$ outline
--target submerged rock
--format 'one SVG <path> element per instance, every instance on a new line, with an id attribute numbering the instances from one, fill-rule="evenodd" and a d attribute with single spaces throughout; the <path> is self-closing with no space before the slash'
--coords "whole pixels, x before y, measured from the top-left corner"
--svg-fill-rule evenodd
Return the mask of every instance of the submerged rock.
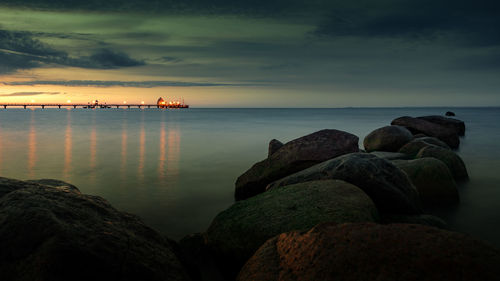
<path id="1" fill-rule="evenodd" d="M 399 150 L 402 146 L 412 140 L 413 136 L 411 132 L 404 127 L 400 126 L 386 126 L 381 128 L 380 128 L 373 131 L 365 137 L 363 142 L 365 150 L 368 152 L 377 151 L 382 151 L 395 152 Z"/>
<path id="2" fill-rule="evenodd" d="M 455 113 L 451 111 L 448 111 L 444 114 L 447 116 L 455 116 L 456 114 Z"/>
<path id="3" fill-rule="evenodd" d="M 394 213 L 415 214 L 421 213 L 419 198 L 418 193 L 405 173 L 388 161 L 368 153 L 350 153 L 321 163 L 300 172 L 296 173 L 272 183 L 267 187 L 270 189 L 292 184 L 316 180 L 337 179 L 345 181 L 355 185 L 363 190 L 374 202 L 380 212 Z"/>
<path id="4" fill-rule="evenodd" d="M 414 134 L 422 133 L 428 136 L 435 137 L 443 141 L 450 147 L 454 149 L 458 148 L 460 143 L 459 138 L 457 132 L 453 129 L 419 118 L 415 118 L 407 116 L 403 116 L 393 120 L 390 125 L 396 125 L 403 126 L 409 129 Z"/>
<path id="5" fill-rule="evenodd" d="M 346 281 L 355 280 L 413 281 L 422 280 L 434 281 L 451 280 L 475 280 L 490 281 L 497 280 L 500 275 L 500 251 L 487 244 L 466 235 L 421 225 L 405 224 L 395 224 L 383 225 L 368 223 L 334 224 L 327 223 L 318 226 L 305 233 L 296 231 L 282 234 L 267 241 L 245 265 L 236 279 L 240 281 L 261 280 L 318 280 L 327 281 L 342 280 Z"/>
<path id="6" fill-rule="evenodd" d="M 438 147 L 434 146 L 429 146 L 422 148 L 416 156 L 416 158 L 432 157 L 440 160 L 445 163 L 448 167 L 455 180 L 459 181 L 468 180 L 469 176 L 465 165 L 463 161 L 457 154 L 452 151 Z"/>
<path id="7" fill-rule="evenodd" d="M 265 187 L 271 182 L 324 161 L 344 154 L 358 151 L 358 137 L 349 133 L 337 130 L 322 130 L 306 136 L 296 139 L 285 144 L 275 152 L 268 158 L 254 165 L 237 179 L 235 186 L 235 200 L 242 200 L 256 195 L 265 191 Z"/>
<path id="8" fill-rule="evenodd" d="M 274 139 L 269 142 L 268 151 L 268 157 L 269 157 L 282 147 L 284 144 L 278 140 Z"/>
<path id="9" fill-rule="evenodd" d="M 437 206 L 456 205 L 459 201 L 459 195 L 456 183 L 450 171 L 445 163 L 435 158 L 427 157 L 413 160 L 398 160 L 392 161 L 396 166 L 404 171 L 408 176 L 413 184 L 417 188 L 422 204 L 429 206 Z"/>
<path id="10" fill-rule="evenodd" d="M 58 281 L 75 280 L 190 280 L 175 252 L 172 242 L 144 224 L 140 219 L 133 215 L 117 211 L 104 199 L 96 196 L 84 195 L 70 188 L 55 188 L 45 185 L 2 178 L 0 186 L 19 186 L 0 195 L 0 271 L 3 280 L 37 280 Z"/>
<path id="11" fill-rule="evenodd" d="M 71 191 L 75 191 L 79 193 L 80 192 L 78 188 L 75 186 L 66 182 L 60 180 L 52 179 L 39 179 L 35 180 L 27 180 L 27 182 L 31 182 L 36 183 L 61 189 L 67 189 Z"/>
<path id="12" fill-rule="evenodd" d="M 457 119 L 445 117 L 437 115 L 430 115 L 432 116 L 427 116 L 417 117 L 417 118 L 431 122 L 445 127 L 452 130 L 457 134 L 462 137 L 465 133 L 465 123 L 462 121 Z"/>
<path id="13" fill-rule="evenodd" d="M 326 180 L 322 181 L 313 181 L 286 186 L 263 193 L 249 199 L 237 202 L 228 209 L 217 215 L 205 234 L 207 245 L 221 261 L 224 267 L 237 270 L 229 273 L 230 277 L 234 278 L 241 267 L 265 241 L 281 233 L 293 230 L 307 230 L 321 222 L 334 222 L 338 223 L 351 222 L 373 222 L 378 220 L 378 212 L 372 200 L 359 188 L 351 184 L 338 180 Z"/>

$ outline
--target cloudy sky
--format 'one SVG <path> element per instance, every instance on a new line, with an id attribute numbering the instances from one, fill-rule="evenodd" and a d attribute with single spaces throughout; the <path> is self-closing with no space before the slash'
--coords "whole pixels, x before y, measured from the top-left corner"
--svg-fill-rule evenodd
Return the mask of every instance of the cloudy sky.
<path id="1" fill-rule="evenodd" d="M 363 1 L 333 0 L 183 0 L 120 0 L 3 0 L 0 5 L 0 102 L 37 101 L 64 102 L 69 99 L 76 102 L 85 102 L 95 99 L 108 102 L 153 102 L 160 96 L 172 98 L 184 97 L 186 102 L 196 107 L 333 107 L 356 106 L 483 106 L 500 105 L 500 1 L 432 0 L 367 0 Z"/>

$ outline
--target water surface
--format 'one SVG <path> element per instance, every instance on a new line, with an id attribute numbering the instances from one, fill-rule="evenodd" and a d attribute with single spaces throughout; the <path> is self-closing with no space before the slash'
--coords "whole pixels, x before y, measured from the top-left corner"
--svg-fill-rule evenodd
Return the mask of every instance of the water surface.
<path id="1" fill-rule="evenodd" d="M 22 179 L 53 178 L 65 180 L 78 186 L 82 192 L 103 196 L 118 209 L 140 215 L 146 223 L 177 240 L 186 234 L 205 230 L 215 215 L 233 203 L 234 183 L 237 177 L 256 162 L 266 158 L 268 141 L 275 138 L 285 142 L 321 129 L 330 128 L 348 131 L 360 137 L 360 142 L 373 129 L 389 124 L 392 119 L 404 115 L 416 116 L 430 114 L 441 114 L 449 109 L 443 108 L 347 108 L 343 109 L 195 109 L 181 110 L 135 109 L 14 109 L 0 110 L 0 176 Z M 454 210 L 438 213 L 448 221 L 453 229 L 471 234 L 500 246 L 500 141 L 500 108 L 454 108 L 458 118 L 466 121 L 466 136 L 462 141 L 459 153 L 467 165 L 471 178 L 470 182 L 460 186 L 461 205 Z"/>

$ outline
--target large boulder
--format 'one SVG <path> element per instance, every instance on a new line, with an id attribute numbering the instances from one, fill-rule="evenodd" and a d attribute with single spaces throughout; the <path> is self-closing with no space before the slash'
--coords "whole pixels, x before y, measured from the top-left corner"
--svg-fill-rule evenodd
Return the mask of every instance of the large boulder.
<path id="1" fill-rule="evenodd" d="M 447 116 L 455 116 L 456 114 L 455 113 L 451 111 L 448 111 L 444 114 Z"/>
<path id="2" fill-rule="evenodd" d="M 282 186 L 303 182 L 316 180 L 335 179 L 346 181 L 359 187 L 373 200 L 379 211 L 390 213 L 416 214 L 421 213 L 419 198 L 416 188 L 413 186 L 405 173 L 388 161 L 368 153 L 351 153 L 324 162 L 274 182 L 268 186 L 268 189 L 278 188 Z"/>
<path id="3" fill-rule="evenodd" d="M 421 149 L 416 156 L 416 158 L 432 157 L 440 160 L 445 163 L 448 167 L 455 180 L 459 181 L 468 180 L 469 176 L 465 165 L 462 159 L 455 153 L 453 151 L 434 146 L 428 146 Z"/>
<path id="4" fill-rule="evenodd" d="M 406 116 L 392 120 L 391 125 L 396 125 L 403 126 L 409 129 L 414 134 L 422 133 L 428 136 L 435 137 L 443 141 L 449 146 L 454 149 L 458 148 L 460 143 L 459 138 L 457 132 L 453 129 L 422 119 Z"/>
<path id="5" fill-rule="evenodd" d="M 454 205 L 459 202 L 459 195 L 456 183 L 450 171 L 445 163 L 435 158 L 426 157 L 413 160 L 398 160 L 392 161 L 395 165 L 406 173 L 418 191 L 422 204 L 429 206 L 439 206 Z"/>
<path id="6" fill-rule="evenodd" d="M 84 195 L 66 186 L 56 188 L 31 182 L 23 182 L 1 178 L 2 186 L 20 186 L 0 195 L 0 270 L 1 280 L 38 280 L 42 281 L 93 280 L 190 280 L 180 260 L 174 252 L 174 244 L 157 232 L 143 224 L 141 220 L 135 216 L 117 211 L 105 200 L 96 196 Z"/>
<path id="7" fill-rule="evenodd" d="M 366 152 L 379 151 L 384 151 L 395 152 L 399 150 L 403 145 L 407 143 L 413 139 L 413 135 L 409 130 L 404 127 L 400 126 L 386 126 L 381 128 L 380 128 L 373 131 L 365 137 L 363 142 Z"/>
<path id="8" fill-rule="evenodd" d="M 284 144 L 278 140 L 274 139 L 273 139 L 269 142 L 268 149 L 268 157 L 269 157 L 282 147 Z"/>
<path id="9" fill-rule="evenodd" d="M 435 138 L 431 137 L 426 137 L 424 138 L 417 138 L 406 144 L 399 150 L 399 154 L 400 153 L 404 154 L 411 158 L 415 158 L 418 153 L 422 148 L 430 146 L 432 147 L 441 145 L 439 140 Z M 444 146 L 439 146 L 446 149 L 450 148 L 446 145 L 447 144 L 441 143 L 445 145 Z"/>
<path id="10" fill-rule="evenodd" d="M 276 180 L 324 161 L 344 154 L 359 151 L 358 142 L 358 137 L 349 133 L 337 130 L 322 130 L 306 136 L 296 139 L 285 144 L 275 152 L 268 158 L 254 165 L 237 179 L 235 186 L 235 199 L 240 200 L 248 198 L 263 192 L 268 184 Z"/>
<path id="11" fill-rule="evenodd" d="M 421 225 L 403 224 L 382 225 L 370 223 L 334 224 L 327 223 L 316 227 L 305 233 L 296 231 L 282 234 L 267 241 L 245 265 L 236 279 L 240 281 L 261 280 L 295 280 L 300 281 L 313 280 L 332 281 L 337 280 L 350 281 L 359 280 L 410 281 L 475 280 L 490 281 L 499 280 L 500 272 L 500 251 L 485 243 L 462 234 Z"/>
<path id="12" fill-rule="evenodd" d="M 228 209 L 218 214 L 206 232 L 206 241 L 209 248 L 213 251 L 225 268 L 234 269 L 228 276 L 234 278 L 241 267 L 265 241 L 281 233 L 293 230 L 308 230 L 320 222 L 334 222 L 338 223 L 351 222 L 373 222 L 378 220 L 378 212 L 371 199 L 359 188 L 351 184 L 337 180 L 326 180 L 322 181 L 314 181 L 286 186 L 263 193 L 249 199 L 237 202 Z"/>
<path id="13" fill-rule="evenodd" d="M 428 116 L 416 117 L 423 120 L 424 120 L 443 126 L 447 128 L 455 131 L 459 136 L 463 136 L 465 133 L 465 124 L 463 121 L 453 118 L 445 117 L 437 115 L 430 115 L 432 116 Z"/>
<path id="14" fill-rule="evenodd" d="M 369 153 L 383 159 L 390 160 L 409 159 L 410 157 L 409 155 L 402 153 L 394 152 L 378 151 L 374 151 Z"/>

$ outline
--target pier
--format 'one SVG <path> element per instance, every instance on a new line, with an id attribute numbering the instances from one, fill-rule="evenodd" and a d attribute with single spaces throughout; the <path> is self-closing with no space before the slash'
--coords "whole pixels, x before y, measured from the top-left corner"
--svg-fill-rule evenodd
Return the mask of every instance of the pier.
<path id="1" fill-rule="evenodd" d="M 16 107 L 31 108 L 76 108 L 87 108 L 91 109 L 100 108 L 153 108 L 189 108 L 189 106 L 185 104 L 168 104 L 164 105 L 154 104 L 146 104 L 142 103 L 136 104 L 130 104 L 126 103 L 118 104 L 107 104 L 73 103 L 1 103 L 0 108 Z"/>

